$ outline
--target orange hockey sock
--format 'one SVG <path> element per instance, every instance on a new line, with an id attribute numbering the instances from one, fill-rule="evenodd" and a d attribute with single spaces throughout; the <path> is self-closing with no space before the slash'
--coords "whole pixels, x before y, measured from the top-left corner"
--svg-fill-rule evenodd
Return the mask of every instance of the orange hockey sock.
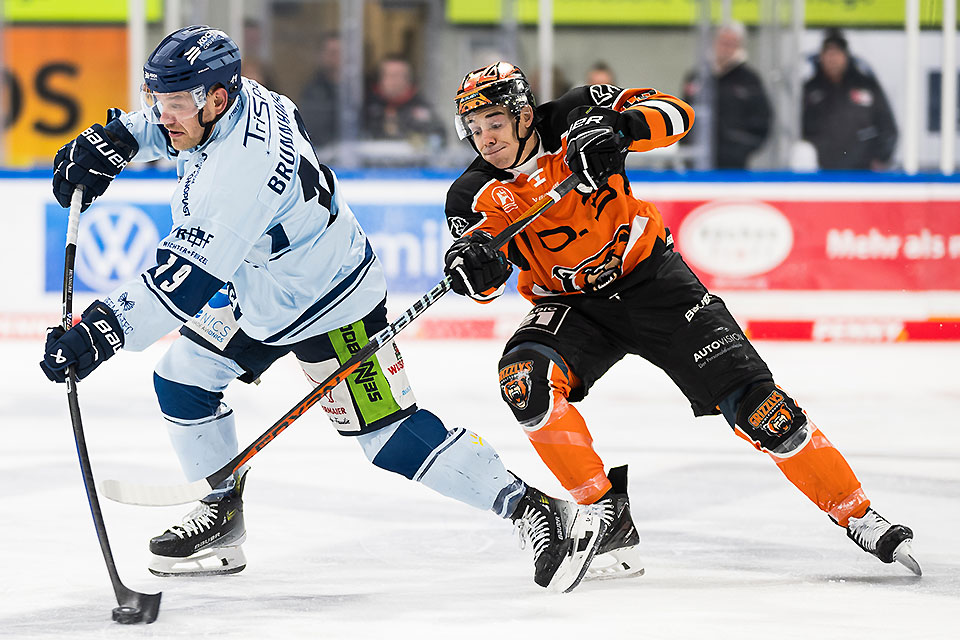
<path id="1" fill-rule="evenodd" d="M 769 454 L 786 477 L 806 496 L 841 526 L 846 527 L 850 517 L 860 517 L 865 513 L 870 504 L 856 476 L 843 456 L 814 424 L 809 424 L 814 430 L 811 437 L 804 447 L 789 457 L 780 457 L 774 454 Z M 749 441 L 747 437 L 736 430 L 737 434 Z"/>
<path id="2" fill-rule="evenodd" d="M 582 504 L 592 504 L 612 487 L 604 471 L 603 462 L 592 447 L 592 437 L 582 417 L 574 407 L 568 404 L 565 398 L 561 396 L 554 399 L 553 411 L 545 425 L 536 430 L 526 432 L 539 456 L 576 501 Z"/>
<path id="3" fill-rule="evenodd" d="M 552 404 L 550 415 L 540 428 L 525 429 L 526 434 L 540 457 L 574 499 L 581 504 L 593 504 L 610 489 L 611 485 L 605 473 L 603 462 L 592 447 L 592 437 L 580 413 L 568 403 L 566 398 L 569 392 L 569 382 L 557 366 L 552 373 L 550 381 Z"/>

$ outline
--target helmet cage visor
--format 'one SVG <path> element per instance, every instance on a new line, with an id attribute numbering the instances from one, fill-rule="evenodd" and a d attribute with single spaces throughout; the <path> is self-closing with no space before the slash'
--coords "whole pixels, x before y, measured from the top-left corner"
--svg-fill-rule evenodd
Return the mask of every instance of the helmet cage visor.
<path id="1" fill-rule="evenodd" d="M 142 111 L 150 123 L 159 124 L 163 121 L 182 120 L 194 116 L 206 105 L 206 92 L 204 86 L 200 85 L 189 90 L 166 93 L 155 92 L 146 85 L 142 85 L 140 96 Z"/>
<path id="2" fill-rule="evenodd" d="M 469 138 L 473 133 L 470 124 L 477 110 L 492 106 L 503 106 L 514 118 L 519 118 L 523 108 L 528 105 L 532 106 L 528 87 L 524 81 L 519 79 L 506 80 L 466 93 L 456 96 L 457 113 L 455 120 L 455 125 L 460 141 Z"/>

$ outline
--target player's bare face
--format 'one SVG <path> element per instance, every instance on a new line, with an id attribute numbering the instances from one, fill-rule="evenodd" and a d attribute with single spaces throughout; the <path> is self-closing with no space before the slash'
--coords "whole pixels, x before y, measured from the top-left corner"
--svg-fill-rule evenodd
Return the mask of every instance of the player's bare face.
<path id="1" fill-rule="evenodd" d="M 178 150 L 185 150 L 190 149 L 198 145 L 203 135 L 203 127 L 199 124 L 199 120 L 196 113 L 194 115 L 184 119 L 182 121 L 171 116 L 163 116 L 161 123 L 165 128 L 170 139 L 172 147 Z"/>
<path id="2" fill-rule="evenodd" d="M 179 117 L 173 113 L 165 113 L 160 116 L 160 123 L 166 130 L 171 142 L 171 146 L 178 151 L 191 149 L 201 143 L 204 133 L 204 128 L 200 123 L 197 113 L 183 117 Z M 218 88 L 207 100 L 201 111 L 204 122 L 211 122 L 223 108 L 226 102 L 226 91 Z"/>
<path id="3" fill-rule="evenodd" d="M 470 130 L 473 141 L 482 158 L 499 169 L 506 169 L 513 165 L 517 157 L 520 143 L 516 135 L 514 125 L 515 119 L 505 108 L 497 106 L 478 110 L 467 123 Z"/>

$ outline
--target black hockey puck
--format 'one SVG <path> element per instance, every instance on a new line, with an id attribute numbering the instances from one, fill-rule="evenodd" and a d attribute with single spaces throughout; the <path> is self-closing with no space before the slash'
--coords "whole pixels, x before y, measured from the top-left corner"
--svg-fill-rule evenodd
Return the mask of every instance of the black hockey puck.
<path id="1" fill-rule="evenodd" d="M 143 618 L 143 614 L 141 610 L 130 606 L 118 606 L 112 610 L 112 619 L 121 624 L 135 624 L 141 622 Z"/>

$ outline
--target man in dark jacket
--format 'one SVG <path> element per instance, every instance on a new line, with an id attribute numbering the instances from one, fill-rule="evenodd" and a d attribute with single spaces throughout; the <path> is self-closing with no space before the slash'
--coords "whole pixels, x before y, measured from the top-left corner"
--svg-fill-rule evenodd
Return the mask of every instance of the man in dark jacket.
<path id="1" fill-rule="evenodd" d="M 888 165 L 897 141 L 897 129 L 888 101 L 875 77 L 851 62 L 847 41 L 839 30 L 830 30 L 824 39 L 814 77 L 805 83 L 803 91 L 802 136 L 815 146 L 820 169 L 881 170 Z"/>
<path id="2" fill-rule="evenodd" d="M 389 55 L 381 61 L 378 67 L 377 81 L 366 100 L 364 119 L 365 135 L 368 139 L 385 140 L 406 140 L 420 147 L 439 148 L 444 142 L 444 130 L 432 107 L 419 92 L 413 80 L 413 70 L 409 61 L 399 55 Z"/>
<path id="3" fill-rule="evenodd" d="M 745 169 L 749 155 L 761 147 L 768 134 L 772 118 L 771 106 L 759 77 L 746 63 L 746 52 L 744 47 L 745 29 L 741 23 L 731 22 L 720 26 L 715 35 L 712 71 L 715 84 L 713 106 L 713 167 L 720 169 Z M 691 71 L 686 77 L 684 85 L 684 100 L 695 105 L 702 103 L 702 83 L 696 71 Z"/>
<path id="4" fill-rule="evenodd" d="M 332 32 L 326 36 L 321 47 L 316 72 L 304 89 L 298 102 L 300 112 L 306 128 L 310 133 L 312 143 L 316 147 L 325 147 L 337 142 L 340 136 L 339 125 L 339 100 L 342 46 L 340 36 Z"/>

